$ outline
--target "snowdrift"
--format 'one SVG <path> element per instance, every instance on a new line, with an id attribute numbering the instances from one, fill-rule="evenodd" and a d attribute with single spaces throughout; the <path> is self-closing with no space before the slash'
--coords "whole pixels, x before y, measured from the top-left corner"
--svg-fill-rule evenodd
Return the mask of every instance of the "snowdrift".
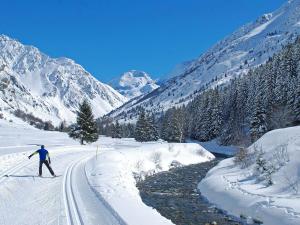
<path id="1" fill-rule="evenodd" d="M 101 153 L 87 164 L 86 171 L 91 187 L 103 197 L 102 201 L 111 206 L 118 215 L 127 223 L 131 225 L 149 225 L 172 224 L 172 222 L 163 217 L 155 210 L 145 205 L 140 198 L 138 189 L 136 187 L 136 180 L 160 171 L 165 171 L 174 166 L 186 165 L 204 162 L 213 159 L 213 155 L 197 144 L 170 144 L 162 142 L 160 143 L 138 143 L 131 139 L 125 139 L 119 140 L 107 138 L 107 139 L 102 138 Z"/>
<path id="2" fill-rule="evenodd" d="M 201 181 L 198 187 L 203 195 L 211 202 L 215 204 L 229 213 L 247 220 L 256 220 L 261 221 L 266 225 L 292 225 L 300 224 L 300 127 L 295 127 L 275 130 L 267 133 L 248 149 L 249 156 L 247 159 L 246 166 L 237 165 L 232 158 L 221 161 L 216 167 L 209 171 L 205 179 Z M 260 164 L 269 172 L 269 178 L 273 182 L 269 182 L 264 175 L 265 171 Z"/>

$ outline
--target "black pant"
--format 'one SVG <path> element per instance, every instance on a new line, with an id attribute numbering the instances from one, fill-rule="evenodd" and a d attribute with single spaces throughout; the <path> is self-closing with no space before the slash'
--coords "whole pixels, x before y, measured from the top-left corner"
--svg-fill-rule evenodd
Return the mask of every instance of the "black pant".
<path id="1" fill-rule="evenodd" d="M 54 177 L 54 173 L 52 169 L 47 160 L 40 160 L 39 167 L 39 174 L 41 177 L 42 173 L 42 165 L 45 164 L 52 176 L 53 175 Z"/>

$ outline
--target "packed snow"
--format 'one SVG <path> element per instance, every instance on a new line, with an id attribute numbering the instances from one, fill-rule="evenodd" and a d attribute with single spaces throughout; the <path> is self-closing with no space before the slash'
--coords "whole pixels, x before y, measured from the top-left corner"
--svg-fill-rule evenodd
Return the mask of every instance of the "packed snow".
<path id="1" fill-rule="evenodd" d="M 15 153 L 27 151 L 38 148 L 42 144 L 43 144 L 49 147 L 78 145 L 78 142 L 76 142 L 72 139 L 68 138 L 68 135 L 65 133 L 50 131 L 45 131 L 37 129 L 31 126 L 24 122 L 20 119 L 15 117 L 8 114 L 8 120 L 0 119 L 0 156 L 6 154 L 11 153 Z"/>
<path id="2" fill-rule="evenodd" d="M 139 143 L 131 139 L 115 139 L 102 137 L 95 144 L 82 146 L 67 137 L 65 133 L 42 131 L 31 127 L 16 117 L 13 122 L 1 119 L 0 120 L 0 224 L 9 225 L 71 224 L 75 221 L 81 221 L 85 224 L 172 224 L 169 220 L 163 217 L 155 210 L 145 205 L 140 198 L 138 190 L 135 185 L 137 179 L 142 179 L 147 175 L 167 170 L 173 167 L 203 162 L 213 159 L 213 155 L 197 144 L 170 144 L 163 142 Z M 45 166 L 43 169 L 43 178 L 38 177 L 38 156 L 34 156 L 30 161 L 27 156 L 38 148 L 40 144 L 45 144 L 50 153 L 53 171 L 59 176 L 53 179 Z"/>
<path id="3" fill-rule="evenodd" d="M 275 130 L 267 133 L 249 148 L 249 156 L 244 163 L 250 164 L 243 168 L 239 165 L 236 165 L 233 158 L 227 159 L 222 161 L 208 173 L 206 177 L 198 186 L 201 192 L 208 200 L 229 213 L 239 217 L 247 218 L 248 222 L 254 219 L 261 221 L 266 225 L 293 225 L 300 224 L 300 127 L 295 127 Z M 265 171 L 271 171 L 272 185 L 263 177 L 269 174 Z M 257 165 L 263 160 L 265 170 Z"/>

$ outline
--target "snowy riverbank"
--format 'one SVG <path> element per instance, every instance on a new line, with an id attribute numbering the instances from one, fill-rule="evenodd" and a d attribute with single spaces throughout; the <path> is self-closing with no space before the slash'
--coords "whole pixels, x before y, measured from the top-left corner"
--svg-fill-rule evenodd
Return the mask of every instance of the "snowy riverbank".
<path id="1" fill-rule="evenodd" d="M 135 178 L 143 177 L 148 174 L 152 174 L 156 172 L 169 170 L 173 166 L 194 164 L 209 161 L 215 157 L 197 144 L 179 144 L 157 143 L 138 143 L 131 139 L 114 140 L 107 138 L 104 144 L 106 146 L 111 146 L 111 150 L 104 151 L 99 155 L 97 160 L 93 159 L 90 163 L 87 164 L 86 171 L 92 187 L 101 195 L 104 199 L 122 218 L 127 223 L 133 225 L 148 225 L 172 224 L 172 222 L 163 217 L 154 209 L 145 205 L 142 201 L 137 188 Z"/>
<path id="2" fill-rule="evenodd" d="M 264 151 L 261 155 L 262 159 L 266 161 L 268 166 L 274 170 L 272 177 L 273 185 L 269 186 L 262 180 L 258 181 L 258 176 L 255 172 L 257 156 L 247 168 L 241 169 L 241 167 L 235 164 L 233 158 L 227 159 L 220 162 L 216 167 L 209 171 L 205 179 L 200 183 L 198 187 L 203 195 L 211 202 L 217 205 L 217 207 L 221 208 L 236 216 L 248 217 L 248 221 L 252 218 L 262 221 L 266 225 L 293 225 L 300 224 L 300 143 L 300 127 L 295 127 L 283 129 L 275 130 L 266 134 L 248 149 L 253 153 L 255 148 Z"/>

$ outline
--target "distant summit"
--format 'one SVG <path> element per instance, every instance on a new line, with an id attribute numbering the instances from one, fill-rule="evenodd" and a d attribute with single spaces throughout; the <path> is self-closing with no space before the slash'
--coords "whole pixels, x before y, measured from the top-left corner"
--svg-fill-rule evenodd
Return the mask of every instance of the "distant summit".
<path id="1" fill-rule="evenodd" d="M 150 75 L 145 72 L 141 71 L 133 70 L 129 70 L 131 71 L 126 72 L 119 77 L 112 80 L 109 84 L 123 95 L 129 99 L 130 99 L 149 93 L 155 89 L 159 87 L 156 83 L 156 81 L 151 78 Z"/>
<path id="2" fill-rule="evenodd" d="M 300 0 L 286 1 L 279 9 L 271 13 L 265 14 L 253 21 L 243 26 L 217 43 L 197 58 L 193 60 L 182 63 L 178 65 L 166 76 L 165 80 L 158 89 L 149 94 L 144 96 L 138 101 L 128 102 L 110 114 L 112 117 L 120 119 L 124 117 L 136 118 L 138 110 L 141 107 L 154 112 L 161 112 L 173 107 L 189 103 L 196 96 L 207 89 L 222 85 L 226 85 L 230 80 L 246 74 L 251 70 L 265 63 L 271 57 L 289 43 L 293 43 L 300 34 Z"/>

